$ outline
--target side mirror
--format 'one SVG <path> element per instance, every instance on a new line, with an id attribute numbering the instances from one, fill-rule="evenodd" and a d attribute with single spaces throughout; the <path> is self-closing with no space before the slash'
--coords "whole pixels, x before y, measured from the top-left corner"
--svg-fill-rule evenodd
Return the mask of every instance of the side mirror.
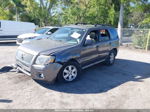
<path id="1" fill-rule="evenodd" d="M 88 39 L 87 39 L 84 44 L 86 46 L 92 45 L 93 43 L 93 41 Z"/>
<path id="2" fill-rule="evenodd" d="M 47 32 L 47 35 L 51 35 L 53 33 L 51 32 Z"/>

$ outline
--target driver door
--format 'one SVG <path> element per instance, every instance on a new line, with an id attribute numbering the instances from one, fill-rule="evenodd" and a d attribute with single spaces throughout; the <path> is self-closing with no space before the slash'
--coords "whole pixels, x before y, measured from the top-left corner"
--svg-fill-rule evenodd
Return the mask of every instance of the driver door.
<path id="1" fill-rule="evenodd" d="M 95 31 L 91 31 L 90 34 L 89 32 L 86 38 L 86 40 L 90 40 L 93 42 L 91 44 L 87 45 L 83 45 L 82 49 L 81 50 L 81 59 L 80 57 L 81 66 L 84 67 L 89 65 L 97 61 L 98 59 L 98 50 L 97 46 L 98 40 L 98 34 L 96 30 Z M 94 34 L 91 38 L 91 33 L 95 33 L 95 37 Z"/>

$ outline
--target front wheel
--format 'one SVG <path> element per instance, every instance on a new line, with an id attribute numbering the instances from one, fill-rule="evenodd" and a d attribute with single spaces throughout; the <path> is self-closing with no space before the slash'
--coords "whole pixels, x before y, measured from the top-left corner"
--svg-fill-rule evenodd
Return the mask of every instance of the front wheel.
<path id="1" fill-rule="evenodd" d="M 76 62 L 69 62 L 65 64 L 60 71 L 57 77 L 58 81 L 61 82 L 71 82 L 77 79 L 79 75 L 80 71 L 80 68 Z"/>
<path id="2" fill-rule="evenodd" d="M 106 59 L 105 64 L 108 65 L 113 65 L 114 64 L 116 55 L 114 54 L 116 54 L 114 50 L 110 52 L 108 57 Z"/>

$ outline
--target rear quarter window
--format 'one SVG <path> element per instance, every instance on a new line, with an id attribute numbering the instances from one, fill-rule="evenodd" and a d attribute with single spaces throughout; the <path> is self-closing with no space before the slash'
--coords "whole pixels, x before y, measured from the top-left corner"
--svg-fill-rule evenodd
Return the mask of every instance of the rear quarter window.
<path id="1" fill-rule="evenodd" d="M 118 39 L 118 34 L 116 30 L 117 29 L 109 29 L 109 31 L 111 35 L 110 36 L 112 40 L 117 39 Z"/>

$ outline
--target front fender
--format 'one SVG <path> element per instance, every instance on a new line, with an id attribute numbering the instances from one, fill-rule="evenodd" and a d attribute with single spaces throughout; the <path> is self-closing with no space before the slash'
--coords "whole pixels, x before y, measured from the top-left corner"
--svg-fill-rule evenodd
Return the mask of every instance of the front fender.
<path id="1" fill-rule="evenodd" d="M 62 54 L 58 56 L 56 56 L 56 58 L 55 62 L 59 63 L 63 63 L 62 64 L 67 62 L 73 59 L 74 60 L 76 60 L 79 64 L 80 62 L 79 63 L 80 53 L 68 53 L 66 54 Z"/>

